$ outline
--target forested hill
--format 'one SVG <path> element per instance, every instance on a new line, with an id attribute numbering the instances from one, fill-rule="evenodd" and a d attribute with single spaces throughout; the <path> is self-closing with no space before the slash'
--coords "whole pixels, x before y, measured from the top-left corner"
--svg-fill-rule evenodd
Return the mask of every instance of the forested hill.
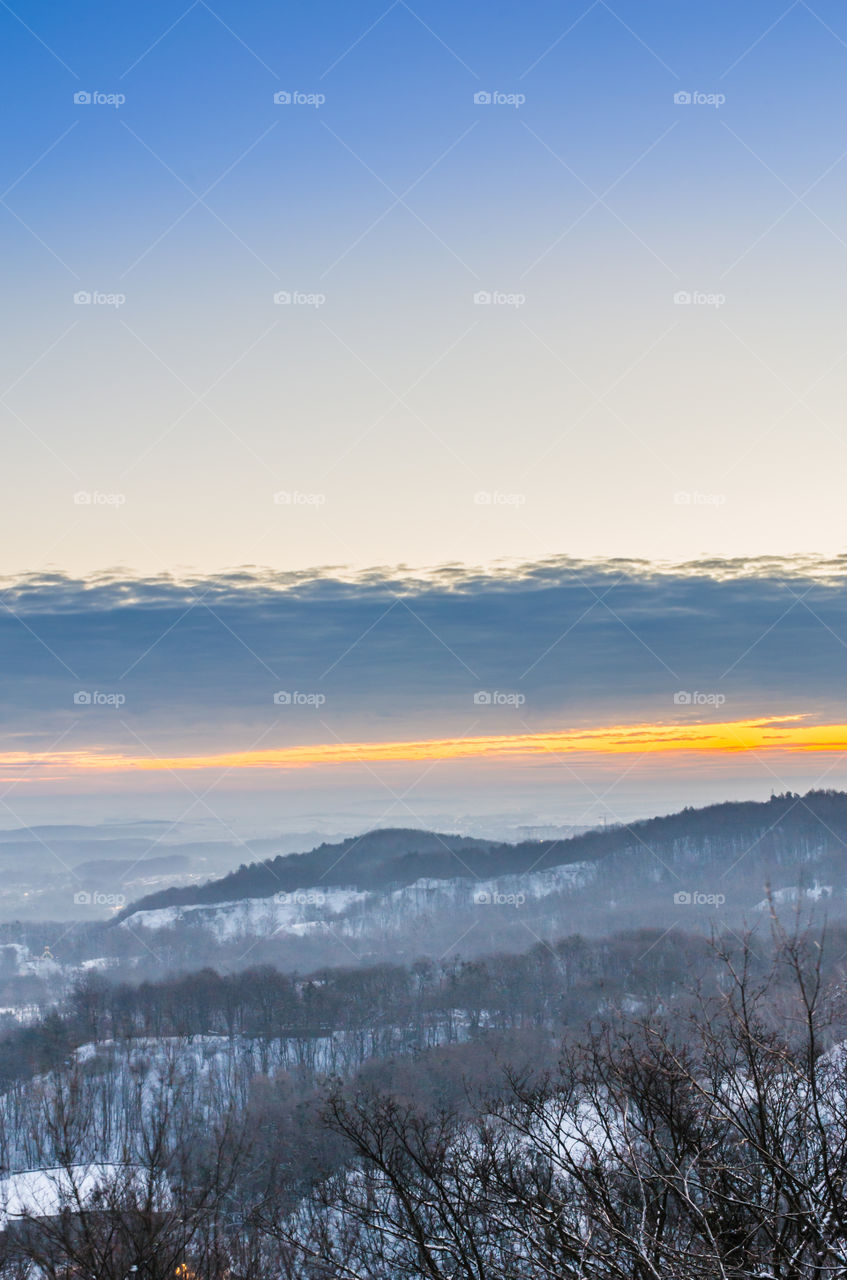
<path id="1" fill-rule="evenodd" d="M 753 850 L 773 863 L 797 862 L 809 854 L 842 855 L 847 851 L 847 793 L 820 789 L 802 796 L 789 792 L 762 802 L 730 802 L 697 809 L 689 807 L 675 814 L 596 830 L 557 841 L 529 841 L 515 844 L 409 829 L 383 829 L 331 844 L 324 843 L 307 853 L 284 855 L 253 863 L 203 885 L 169 889 L 144 897 L 127 907 L 117 921 L 137 911 L 173 906 L 206 905 L 264 897 L 314 886 L 376 890 L 409 885 L 423 878 L 448 880 L 466 876 L 486 879 L 548 869 L 573 863 L 596 862 L 617 854 L 650 850 L 673 857 L 682 850 L 705 858 L 725 856 L 737 849 Z"/>

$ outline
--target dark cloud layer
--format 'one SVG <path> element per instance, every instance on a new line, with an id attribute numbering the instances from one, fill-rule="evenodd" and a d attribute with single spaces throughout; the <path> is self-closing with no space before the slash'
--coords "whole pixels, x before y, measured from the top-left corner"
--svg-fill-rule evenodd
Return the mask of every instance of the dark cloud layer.
<path id="1" fill-rule="evenodd" d="M 498 732 L 637 719 L 666 720 L 693 713 L 672 701 L 677 690 L 721 694 L 725 718 L 806 711 L 843 720 L 842 692 L 847 672 L 847 559 L 734 560 L 665 567 L 630 561 L 578 561 L 562 558 L 484 573 L 449 564 L 425 576 L 387 568 L 352 577 L 330 569 L 308 574 L 242 570 L 212 579 L 122 579 L 119 575 L 79 581 L 56 574 L 5 584 L 0 600 L 4 726 L 8 743 L 43 745 L 71 726 L 73 742 L 128 743 L 113 711 L 74 706 L 73 694 L 80 689 L 122 693 L 120 719 L 139 733 L 155 734 L 157 746 L 202 743 L 210 750 L 245 744 L 268 726 L 274 742 L 357 737 L 445 736 L 463 732 Z M 313 707 L 281 709 L 272 702 L 278 689 L 323 694 L 319 727 Z M 527 699 L 521 708 L 480 708 L 472 696 L 480 690 L 518 691 Z"/>

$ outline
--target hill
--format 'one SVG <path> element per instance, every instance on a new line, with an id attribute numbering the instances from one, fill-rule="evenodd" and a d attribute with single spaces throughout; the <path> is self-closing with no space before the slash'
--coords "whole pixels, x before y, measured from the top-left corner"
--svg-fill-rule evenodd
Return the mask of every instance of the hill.
<path id="1" fill-rule="evenodd" d="M 596 830 L 563 839 L 510 843 L 411 829 L 379 829 L 335 843 L 323 843 L 309 852 L 282 855 L 243 866 L 220 878 L 150 894 L 129 905 L 118 919 L 140 912 L 170 907 L 203 906 L 264 898 L 309 887 L 348 888 L 363 892 L 403 888 L 421 880 L 484 879 L 523 875 L 578 863 L 595 863 L 639 852 L 653 855 L 656 862 L 715 858 L 720 861 L 738 854 L 781 867 L 847 850 L 847 792 L 817 789 L 802 797 L 789 791 L 764 802 L 729 802 Z"/>

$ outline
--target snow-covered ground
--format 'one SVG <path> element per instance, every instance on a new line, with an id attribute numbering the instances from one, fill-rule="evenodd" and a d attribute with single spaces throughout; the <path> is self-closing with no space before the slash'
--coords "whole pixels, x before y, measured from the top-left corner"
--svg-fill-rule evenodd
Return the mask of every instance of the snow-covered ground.
<path id="1" fill-rule="evenodd" d="M 589 884 L 597 872 L 593 863 L 578 863 L 537 872 L 483 880 L 463 877 L 449 880 L 422 879 L 398 890 L 369 892 L 348 888 L 309 887 L 268 898 L 254 898 L 211 905 L 190 905 L 138 911 L 122 922 L 123 927 L 155 931 L 186 925 L 205 930 L 221 942 L 286 934 L 301 935 L 331 928 L 335 931 L 359 934 L 371 925 L 386 928 L 400 928 L 416 916 L 437 911 L 489 907 L 517 908 L 553 895 L 572 892 Z"/>
<path id="2" fill-rule="evenodd" d="M 46 946 L 42 955 L 34 955 L 26 945 L 19 943 L 5 943 L 0 946 L 0 950 L 14 952 L 14 963 L 15 971 L 18 976 L 35 976 L 46 979 L 60 975 L 63 971 L 63 967 L 53 956 Z"/>
<path id="3" fill-rule="evenodd" d="M 253 898 L 212 905 L 189 905 L 136 912 L 122 923 L 122 927 L 156 930 L 172 928 L 178 924 L 186 924 L 205 929 L 222 942 L 249 937 L 269 937 L 277 933 L 304 933 L 319 924 L 321 920 L 348 912 L 352 906 L 365 902 L 372 895 L 352 889 L 305 889 L 268 898 Z"/>
<path id="4" fill-rule="evenodd" d="M 141 1169 L 128 1169 L 112 1163 L 92 1162 L 84 1164 L 28 1170 L 12 1174 L 0 1180 L 0 1230 L 5 1230 L 11 1220 L 55 1218 L 65 1209 L 73 1211 L 90 1208 L 111 1195 L 121 1197 L 135 1192 L 143 1204 L 149 1188 Z M 162 1204 L 168 1197 L 163 1186 L 159 1192 Z"/>
<path id="5" fill-rule="evenodd" d="M 789 887 L 777 890 L 772 893 L 770 900 L 765 899 L 756 904 L 755 910 L 762 912 L 770 911 L 771 901 L 775 907 L 803 902 L 816 902 L 832 896 L 834 891 L 833 886 L 820 884 L 816 881 L 813 885 L 805 888 Z"/>

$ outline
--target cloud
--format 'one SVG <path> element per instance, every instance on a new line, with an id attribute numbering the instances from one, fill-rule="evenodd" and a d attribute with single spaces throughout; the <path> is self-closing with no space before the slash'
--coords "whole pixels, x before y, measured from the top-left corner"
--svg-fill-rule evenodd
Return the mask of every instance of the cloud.
<path id="1" fill-rule="evenodd" d="M 806 724 L 802 715 L 741 721 L 605 726 L 596 729 L 534 734 L 487 735 L 405 742 L 323 743 L 301 746 L 171 757 L 134 756 L 91 752 L 0 753 L 0 767 L 14 769 L 33 765 L 95 773 L 171 772 L 297 769 L 312 766 L 464 760 L 516 761 L 533 757 L 594 756 L 610 757 L 630 755 L 723 756 L 749 752 L 763 754 L 775 750 L 795 756 L 810 753 L 838 755 L 847 751 L 847 724 Z"/>
<path id="2" fill-rule="evenodd" d="M 558 557 L 539 563 L 496 566 L 488 572 L 451 564 L 424 573 L 386 567 L 355 575 L 331 567 L 310 573 L 280 573 L 247 567 L 210 579 L 38 576 L 5 583 L 0 598 L 4 732 L 13 748 L 45 750 L 63 733 L 69 749 L 147 750 L 168 755 L 246 751 L 261 734 L 264 746 L 541 732 L 607 724 L 673 722 L 710 712 L 702 697 L 725 698 L 723 719 L 800 713 L 836 721 L 847 658 L 847 559 L 763 558 L 665 566 L 626 560 L 587 561 Z M 520 694 L 520 700 L 478 699 L 477 694 Z M 689 704 L 673 699 L 679 692 L 693 695 Z M 73 701 L 79 692 L 91 694 L 89 703 Z M 277 692 L 303 697 L 274 701 Z"/>

